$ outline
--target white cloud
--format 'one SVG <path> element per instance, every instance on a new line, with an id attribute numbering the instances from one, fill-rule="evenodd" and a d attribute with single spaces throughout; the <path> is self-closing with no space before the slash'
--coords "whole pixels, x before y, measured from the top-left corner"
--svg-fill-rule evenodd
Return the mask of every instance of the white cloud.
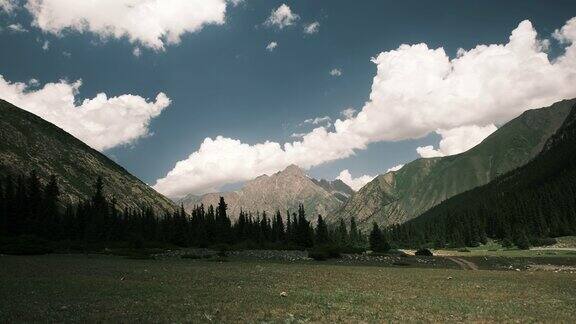
<path id="1" fill-rule="evenodd" d="M 42 87 L 34 90 L 24 83 L 12 83 L 0 75 L 0 98 L 5 100 L 42 118 L 58 126 L 98 150 L 102 151 L 113 147 L 132 143 L 139 138 L 149 135 L 149 124 L 151 120 L 159 115 L 170 103 L 170 99 L 163 93 L 159 93 L 153 102 L 139 96 L 127 94 L 109 98 L 105 93 L 99 93 L 93 98 L 83 100 L 78 106 L 76 97 L 82 84 L 80 80 L 70 83 L 66 81 L 61 81 L 57 83 L 47 83 Z"/>
<path id="2" fill-rule="evenodd" d="M 556 29 L 553 35 L 554 38 L 562 43 L 566 44 L 570 44 L 576 40 L 576 17 L 572 17 L 561 29 Z"/>
<path id="3" fill-rule="evenodd" d="M 68 58 L 69 58 L 73 55 L 71 53 L 67 51 L 64 51 L 63 50 L 62 55 Z"/>
<path id="4" fill-rule="evenodd" d="M 135 47 L 133 50 L 133 55 L 136 57 L 140 57 L 141 55 L 141 49 L 139 47 Z"/>
<path id="5" fill-rule="evenodd" d="M 482 127 L 474 125 L 459 127 L 447 130 L 438 130 L 436 131 L 442 138 L 439 144 L 439 149 L 434 149 L 433 146 L 418 147 L 417 151 L 420 156 L 425 158 L 434 157 L 438 157 L 452 155 L 467 151 L 481 142 L 492 133 L 497 130 L 496 126 L 490 123 L 489 125 Z"/>
<path id="6" fill-rule="evenodd" d="M 390 172 L 394 172 L 400 170 L 403 166 L 404 168 L 404 164 L 400 164 L 395 166 L 394 166 L 388 169 L 387 169 L 386 173 Z"/>
<path id="7" fill-rule="evenodd" d="M 17 0 L 0 0 L 0 11 L 3 11 L 9 14 L 12 13 L 17 6 Z"/>
<path id="8" fill-rule="evenodd" d="M 274 41 L 270 42 L 266 47 L 266 51 L 267 50 L 271 52 L 275 50 L 274 49 L 278 46 L 278 43 Z"/>
<path id="9" fill-rule="evenodd" d="M 271 142 L 249 145 L 238 140 L 222 137 L 206 138 L 198 150 L 178 163 L 165 177 L 158 180 L 154 188 L 170 196 L 215 190 L 225 184 L 248 180 L 261 174 L 279 171 L 292 163 L 307 168 L 353 155 L 355 151 L 365 149 L 369 143 L 419 138 L 441 129 L 448 139 L 457 128 L 475 126 L 483 130 L 479 135 L 488 135 L 491 126 L 506 122 L 528 109 L 547 106 L 561 99 L 576 97 L 576 53 L 575 36 L 571 32 L 576 26 L 576 20 L 572 19 L 556 34 L 564 40 L 565 52 L 552 61 L 548 57 L 531 23 L 525 20 L 514 30 L 506 44 L 479 45 L 469 50 L 460 50 L 456 58 L 449 58 L 442 48 L 430 49 L 426 44 L 402 45 L 397 49 L 383 52 L 372 60 L 377 67 L 369 99 L 355 117 L 334 121 L 334 131 L 330 132 L 324 126 L 314 129 L 300 140 L 284 144 Z M 453 154 L 470 145 L 446 140 L 444 147 L 439 148 L 442 154 Z"/>
<path id="10" fill-rule="evenodd" d="M 340 69 L 336 68 L 333 69 L 328 73 L 332 76 L 338 77 L 342 75 L 342 71 Z"/>
<path id="11" fill-rule="evenodd" d="M 240 4 L 244 3 L 244 0 L 230 0 L 228 1 L 234 5 L 232 6 L 238 6 Z"/>
<path id="12" fill-rule="evenodd" d="M 15 33 L 21 33 L 28 32 L 28 30 L 24 28 L 21 24 L 17 23 L 15 24 L 11 24 L 6 27 L 11 31 Z"/>
<path id="13" fill-rule="evenodd" d="M 307 134 L 305 133 L 292 133 L 291 136 L 293 138 L 302 138 Z"/>
<path id="14" fill-rule="evenodd" d="M 374 176 L 364 175 L 357 178 L 353 178 L 349 171 L 349 170 L 346 169 L 341 171 L 339 175 L 335 178 L 342 181 L 355 191 L 357 191 L 360 189 L 375 178 Z"/>
<path id="15" fill-rule="evenodd" d="M 428 158 L 441 157 L 445 155 L 443 154 L 438 151 L 434 149 L 434 146 L 430 145 L 426 146 L 422 146 L 417 148 L 416 150 L 419 155 L 424 158 Z"/>
<path id="16" fill-rule="evenodd" d="M 46 40 L 46 41 L 43 42 L 42 48 L 44 51 L 48 51 L 50 47 L 50 42 Z"/>
<path id="17" fill-rule="evenodd" d="M 163 50 L 166 44 L 179 44 L 182 34 L 198 32 L 205 26 L 213 24 L 220 25 L 225 22 L 226 0 L 102 0 L 98 1 L 60 0 L 28 0 L 26 7 L 34 19 L 33 24 L 45 32 L 60 35 L 67 30 L 82 32 L 91 32 L 102 38 L 127 38 L 132 42 L 157 50 Z"/>
<path id="18" fill-rule="evenodd" d="M 299 18 L 299 16 L 291 11 L 290 7 L 285 4 L 283 4 L 271 12 L 271 14 L 264 23 L 265 25 L 270 27 L 275 26 L 281 29 L 294 24 Z"/>
<path id="19" fill-rule="evenodd" d="M 316 21 L 305 25 L 304 25 L 303 29 L 305 34 L 314 34 L 318 32 L 319 30 L 320 23 Z"/>
<path id="20" fill-rule="evenodd" d="M 327 123 L 331 122 L 331 118 L 329 116 L 326 116 L 322 117 L 317 117 L 309 119 L 306 119 L 304 122 L 305 124 L 309 124 L 318 125 L 322 123 L 329 122 Z"/>
<path id="21" fill-rule="evenodd" d="M 342 111 L 341 110 L 341 114 L 345 119 L 349 119 L 353 117 L 357 111 L 357 110 L 351 107 L 350 107 L 348 108 L 347 108 Z"/>

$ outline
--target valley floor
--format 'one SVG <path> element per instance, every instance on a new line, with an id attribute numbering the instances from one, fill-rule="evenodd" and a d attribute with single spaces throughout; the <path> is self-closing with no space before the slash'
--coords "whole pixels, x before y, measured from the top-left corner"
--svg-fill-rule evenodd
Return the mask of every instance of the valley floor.
<path id="1" fill-rule="evenodd" d="M 466 271 L 448 268 L 385 267 L 370 265 L 349 265 L 332 262 L 293 262 L 232 258 L 227 262 L 173 258 L 150 260 L 133 260 L 116 256 L 94 255 L 56 255 L 39 256 L 0 256 L 0 322 L 211 322 L 312 321 L 316 322 L 401 321 L 469 321 L 492 322 L 510 321 L 529 322 L 572 322 L 576 316 L 576 274 L 568 272 L 540 271 L 502 271 L 492 270 Z"/>

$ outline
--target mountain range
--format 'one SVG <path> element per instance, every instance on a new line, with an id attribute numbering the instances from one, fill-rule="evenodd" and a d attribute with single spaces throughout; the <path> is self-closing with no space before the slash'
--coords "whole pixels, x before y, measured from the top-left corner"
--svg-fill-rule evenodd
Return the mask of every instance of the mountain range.
<path id="1" fill-rule="evenodd" d="M 46 182 L 51 175 L 56 176 L 61 192 L 61 200 L 65 203 L 77 203 L 89 198 L 93 194 L 94 184 L 99 176 L 103 178 L 107 195 L 111 198 L 116 198 L 118 208 L 137 208 L 150 207 L 160 213 L 173 211 L 177 208 L 174 203 L 128 172 L 122 167 L 101 153 L 93 149 L 63 130 L 35 115 L 19 108 L 3 100 L 0 100 L 0 179 L 8 176 L 15 177 L 27 175 L 34 169 L 42 181 Z"/>
<path id="2" fill-rule="evenodd" d="M 295 212 L 300 202 L 304 205 L 307 215 L 313 220 L 317 214 L 325 215 L 327 220 L 333 222 L 355 216 L 361 227 L 367 228 L 373 221 L 383 225 L 402 223 L 414 218 L 453 196 L 488 183 L 499 176 L 526 164 L 541 152 L 548 139 L 561 127 L 576 99 L 560 101 L 548 107 L 528 111 L 502 126 L 478 145 L 463 153 L 451 156 L 419 159 L 407 164 L 399 170 L 380 175 L 356 192 L 340 180 L 329 181 L 313 179 L 297 166 L 291 165 L 284 170 L 271 175 L 262 175 L 245 183 L 241 189 L 229 192 L 205 194 L 201 196 L 189 195 L 176 201 L 189 211 L 196 205 L 216 205 L 221 195 L 225 198 L 231 218 L 237 217 L 241 210 L 254 213 Z M 23 175 L 35 170 L 44 182 L 51 175 L 56 175 L 61 188 L 63 201 L 74 203 L 90 197 L 96 177 L 101 176 L 105 179 L 107 195 L 115 198 L 120 208 L 138 208 L 149 206 L 159 212 L 174 211 L 177 207 L 175 203 L 158 193 L 101 153 L 93 149 L 54 125 L 5 101 L 0 100 L 0 177 Z"/>
<path id="3" fill-rule="evenodd" d="M 255 213 L 264 212 L 270 214 L 280 210 L 284 216 L 286 211 L 296 212 L 299 204 L 303 204 L 308 217 L 313 218 L 318 214 L 326 215 L 338 209 L 353 193 L 352 189 L 340 180 L 329 181 L 310 178 L 302 169 L 295 165 L 290 165 L 285 169 L 272 175 L 262 175 L 250 181 L 246 182 L 240 190 L 228 192 L 206 194 L 201 196 L 189 195 L 175 202 L 183 205 L 186 211 L 190 211 L 197 205 L 203 204 L 207 206 L 211 205 L 216 206 L 220 197 L 224 197 L 228 207 L 228 215 L 233 219 L 237 218 L 241 210 Z"/>

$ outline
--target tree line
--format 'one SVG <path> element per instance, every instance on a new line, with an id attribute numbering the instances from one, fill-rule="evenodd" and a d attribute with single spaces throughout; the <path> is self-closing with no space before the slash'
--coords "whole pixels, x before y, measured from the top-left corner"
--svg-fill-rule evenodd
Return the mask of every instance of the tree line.
<path id="1" fill-rule="evenodd" d="M 316 246 L 331 245 L 350 250 L 363 250 L 367 248 L 367 239 L 358 228 L 355 218 L 351 218 L 347 224 L 342 218 L 336 226 L 329 226 L 320 214 L 315 225 L 308 220 L 303 205 L 299 206 L 298 211 L 291 214 L 287 211 L 283 218 L 279 210 L 271 216 L 265 212 L 254 214 L 242 210 L 236 220 L 232 221 L 228 215 L 226 202 L 221 197 L 218 206 L 197 205 L 188 215 L 182 205 L 176 212 L 159 215 L 151 208 L 135 209 L 126 208 L 119 211 L 116 200 L 106 198 L 103 178 L 99 178 L 95 181 L 93 195 L 81 203 L 62 206 L 57 178 L 53 177 L 44 185 L 34 171 L 30 175 L 0 179 L 0 236 L 33 235 L 49 241 L 67 241 L 80 242 L 85 245 L 106 242 L 127 242 L 136 247 L 154 243 L 170 244 L 185 247 L 209 247 L 217 245 L 236 245 L 242 248 L 305 249 Z"/>

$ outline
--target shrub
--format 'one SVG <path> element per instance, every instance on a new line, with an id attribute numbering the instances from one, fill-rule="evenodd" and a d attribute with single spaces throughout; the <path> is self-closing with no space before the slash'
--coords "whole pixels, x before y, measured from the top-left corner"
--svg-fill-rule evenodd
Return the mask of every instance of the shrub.
<path id="1" fill-rule="evenodd" d="M 415 255 L 420 256 L 433 256 L 433 254 L 429 249 L 425 248 L 419 248 L 415 253 Z"/>
<path id="2" fill-rule="evenodd" d="M 313 259 L 317 261 L 322 261 L 333 258 L 340 258 L 341 256 L 341 252 L 339 248 L 335 246 L 329 245 L 321 245 L 323 246 L 318 246 L 308 250 L 308 256 Z"/>
<path id="3" fill-rule="evenodd" d="M 533 246 L 549 246 L 553 245 L 557 243 L 557 240 L 553 238 L 534 238 L 530 240 L 530 244 Z"/>
<path id="4" fill-rule="evenodd" d="M 357 246 L 343 246 L 345 247 L 340 247 L 340 251 L 341 253 L 350 254 L 361 254 L 365 252 L 367 250 L 363 247 Z"/>

